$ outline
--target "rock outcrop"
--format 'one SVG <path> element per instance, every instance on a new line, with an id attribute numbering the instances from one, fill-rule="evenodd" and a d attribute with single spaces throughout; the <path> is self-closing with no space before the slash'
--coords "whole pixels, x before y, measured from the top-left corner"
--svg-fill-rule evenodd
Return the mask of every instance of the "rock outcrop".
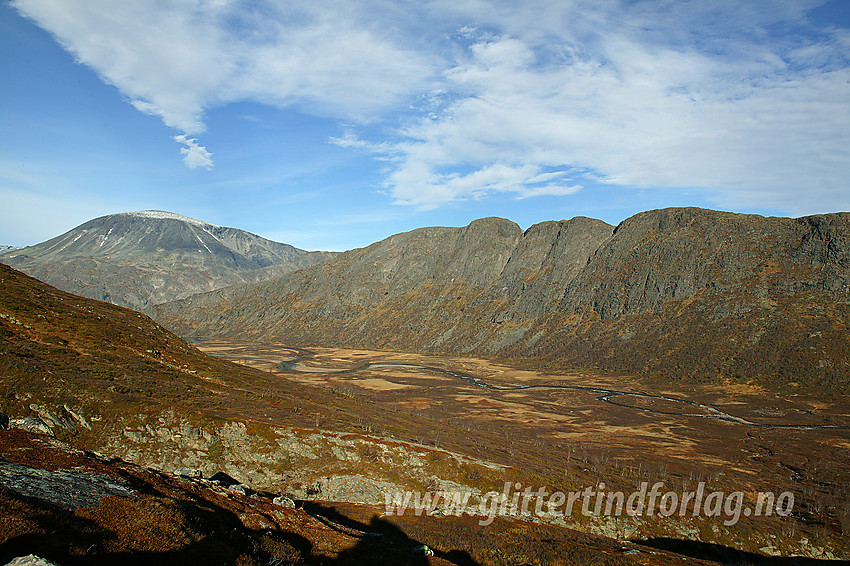
<path id="1" fill-rule="evenodd" d="M 79 451 L 45 437 L 17 431 L 0 431 L 0 564 L 27 566 L 123 564 L 128 566 L 202 564 L 278 565 L 283 566 L 384 564 L 422 566 L 429 564 L 475 564 L 495 566 L 517 563 L 516 555 L 531 563 L 548 563 L 570 555 L 574 564 L 634 564 L 621 558 L 633 545 L 552 526 L 520 522 L 498 517 L 488 529 L 480 529 L 474 520 L 413 514 L 388 520 L 376 516 L 375 508 L 348 504 L 324 505 L 316 502 L 297 506 L 290 498 L 271 498 L 268 493 L 230 491 L 204 479 L 177 477 L 114 459 L 109 460 Z M 661 550 L 646 550 L 653 564 L 664 566 L 694 564 L 694 559 Z"/>
<path id="2" fill-rule="evenodd" d="M 93 473 L 79 472 L 67 470 L 52 471 L 0 460 L 0 487 L 63 509 L 70 510 L 99 505 L 102 498 L 108 496 L 131 498 L 137 497 L 132 489 L 113 478 L 109 478 Z"/>
<path id="3" fill-rule="evenodd" d="M 28 554 L 30 555 L 15 558 L 6 564 L 6 566 L 58 566 L 56 563 L 33 554 Z"/>

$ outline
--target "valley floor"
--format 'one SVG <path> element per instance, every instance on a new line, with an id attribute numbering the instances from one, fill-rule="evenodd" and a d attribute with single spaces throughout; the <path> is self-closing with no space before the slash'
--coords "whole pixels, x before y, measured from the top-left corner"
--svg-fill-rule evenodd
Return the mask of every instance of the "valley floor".
<path id="1" fill-rule="evenodd" d="M 752 529 L 763 532 L 758 549 L 769 555 L 804 551 L 808 556 L 846 551 L 850 522 L 850 420 L 847 396 L 806 394 L 793 388 L 781 393 L 744 385 L 663 387 L 632 377 L 617 378 L 575 373 L 556 375 L 518 369 L 481 359 L 328 348 L 294 348 L 289 346 L 215 340 L 196 344 L 204 352 L 356 399 L 378 408 L 373 417 L 363 417 L 363 431 L 396 439 L 403 432 L 381 429 L 381 412 L 412 412 L 434 424 L 417 432 L 416 443 L 450 450 L 504 466 L 504 480 L 566 491 L 604 482 L 609 490 L 633 491 L 643 482 L 664 482 L 665 489 L 684 493 L 703 482 L 711 491 L 744 492 L 748 498 L 760 492 L 793 492 L 795 504 L 791 517 L 742 518 L 738 525 L 718 529 L 719 519 L 687 517 L 673 525 L 641 526 L 672 537 L 704 539 L 706 529 L 714 541 L 740 548 L 753 544 Z M 620 524 L 610 536 L 627 537 L 629 526 Z"/>

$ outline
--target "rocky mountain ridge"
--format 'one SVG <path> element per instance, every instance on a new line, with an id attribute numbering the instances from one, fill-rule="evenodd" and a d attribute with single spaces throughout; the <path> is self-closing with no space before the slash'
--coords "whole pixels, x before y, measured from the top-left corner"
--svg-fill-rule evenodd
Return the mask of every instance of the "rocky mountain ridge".
<path id="1" fill-rule="evenodd" d="M 635 215 L 614 228 L 598 220 L 583 218 L 538 224 L 523 232 L 514 222 L 495 218 L 480 219 L 463 228 L 425 228 L 387 238 L 366 248 L 345 252 L 333 260 L 264 282 L 202 294 L 150 309 L 153 316 L 182 335 L 214 336 L 330 346 L 500 356 L 558 368 L 584 368 L 699 381 L 731 380 L 846 388 L 850 382 L 850 347 L 846 338 L 850 324 L 850 212 L 791 219 L 683 208 L 651 211 Z"/>
<path id="2" fill-rule="evenodd" d="M 36 245 L 3 253 L 0 261 L 69 292 L 136 309 L 237 283 L 259 281 L 314 264 L 334 255 L 326 252 L 306 252 L 290 245 L 272 241 L 239 229 L 219 226 L 165 211 L 139 211 L 109 215 L 91 220 L 61 235 Z"/>

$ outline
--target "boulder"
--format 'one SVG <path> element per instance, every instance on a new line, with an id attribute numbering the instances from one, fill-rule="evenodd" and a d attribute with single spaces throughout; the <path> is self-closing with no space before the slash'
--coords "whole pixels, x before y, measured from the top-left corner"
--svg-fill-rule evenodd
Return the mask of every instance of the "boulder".
<path id="1" fill-rule="evenodd" d="M 228 487 L 240 484 L 240 482 L 227 474 L 223 472 L 219 471 L 212 475 L 209 480 L 218 484 L 224 487 Z"/>
<path id="2" fill-rule="evenodd" d="M 46 407 L 35 403 L 29 405 L 31 410 L 38 414 L 41 421 L 51 428 L 64 428 L 68 430 L 74 430 L 74 425 L 72 421 L 57 414 Z"/>
<path id="3" fill-rule="evenodd" d="M 70 417 L 76 421 L 82 426 L 89 430 L 93 429 L 85 418 L 79 411 L 75 411 L 66 404 L 63 407 L 65 411 Z"/>
<path id="4" fill-rule="evenodd" d="M 281 507 L 288 508 L 295 508 L 296 506 L 294 501 L 289 497 L 283 495 L 273 498 L 273 504 Z"/>
<path id="5" fill-rule="evenodd" d="M 425 557 L 435 556 L 433 551 L 428 545 L 423 544 L 415 546 L 411 549 L 411 553 L 418 556 L 427 556 Z"/>
<path id="6" fill-rule="evenodd" d="M 31 554 L 29 555 L 15 558 L 6 564 L 6 566 L 59 566 L 54 562 Z"/>
<path id="7" fill-rule="evenodd" d="M 11 428 L 16 428 L 35 433 L 45 434 L 50 436 L 54 436 L 53 430 L 38 417 L 24 417 L 20 418 L 12 419 L 9 424 Z"/>
<path id="8" fill-rule="evenodd" d="M 174 470 L 173 473 L 174 475 L 188 478 L 201 478 L 204 476 L 200 470 L 191 468 L 181 467 Z"/>

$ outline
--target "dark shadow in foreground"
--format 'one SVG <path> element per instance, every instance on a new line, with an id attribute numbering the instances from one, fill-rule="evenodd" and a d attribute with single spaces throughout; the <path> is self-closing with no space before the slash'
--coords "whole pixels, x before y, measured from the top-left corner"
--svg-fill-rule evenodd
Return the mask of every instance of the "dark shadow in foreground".
<path id="1" fill-rule="evenodd" d="M 299 506 L 312 517 L 328 527 L 359 537 L 359 542 L 354 546 L 339 553 L 333 564 L 342 566 L 353 565 L 370 565 L 405 564 L 411 566 L 429 565 L 428 556 L 435 556 L 458 566 L 480 566 L 466 551 L 456 550 L 445 552 L 435 550 L 411 538 L 400 528 L 387 520 L 373 516 L 367 525 L 343 515 L 333 506 L 317 502 L 299 501 Z"/>
<path id="2" fill-rule="evenodd" d="M 840 560 L 825 560 L 802 557 L 771 557 L 751 552 L 747 552 L 717 544 L 687 540 L 659 537 L 633 543 L 694 558 L 712 561 L 725 565 L 734 566 L 755 566 L 768 565 L 791 566 L 809 566 L 824 565 L 835 566 L 839 564 L 850 564 L 850 561 Z"/>

